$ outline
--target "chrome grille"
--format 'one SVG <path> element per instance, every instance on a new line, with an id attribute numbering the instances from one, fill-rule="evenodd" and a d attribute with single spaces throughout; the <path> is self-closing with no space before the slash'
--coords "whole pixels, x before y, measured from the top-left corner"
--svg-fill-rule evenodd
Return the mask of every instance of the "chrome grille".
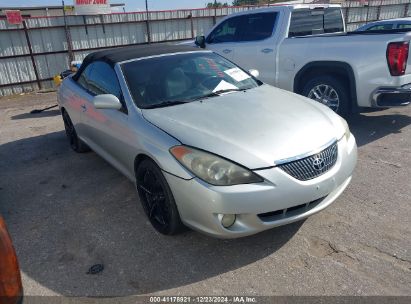
<path id="1" fill-rule="evenodd" d="M 338 146 L 336 141 L 335 143 L 318 153 L 308 157 L 277 166 L 290 175 L 299 180 L 305 181 L 313 179 L 323 174 L 332 168 L 335 164 L 337 160 L 338 154 Z"/>

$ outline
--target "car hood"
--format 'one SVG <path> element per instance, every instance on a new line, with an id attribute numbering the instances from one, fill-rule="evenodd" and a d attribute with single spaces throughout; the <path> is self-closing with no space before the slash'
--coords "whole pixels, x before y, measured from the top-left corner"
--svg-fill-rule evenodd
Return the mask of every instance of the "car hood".
<path id="1" fill-rule="evenodd" d="M 326 107 L 318 103 L 298 95 L 266 85 L 262 86 L 242 92 L 229 93 L 225 95 L 179 105 L 161 108 L 143 110 L 143 116 L 150 122 L 177 139 L 183 144 L 202 149 L 224 157 L 251 169 L 263 168 L 273 166 L 280 160 L 295 157 L 316 150 L 344 135 L 344 130 L 338 116 Z"/>

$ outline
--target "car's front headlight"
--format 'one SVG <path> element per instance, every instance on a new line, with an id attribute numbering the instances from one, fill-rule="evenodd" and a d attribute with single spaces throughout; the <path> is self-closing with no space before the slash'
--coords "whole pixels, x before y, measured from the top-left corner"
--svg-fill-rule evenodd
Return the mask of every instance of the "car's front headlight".
<path id="1" fill-rule="evenodd" d="M 340 117 L 339 117 L 344 128 L 344 135 L 347 141 L 348 141 L 348 140 L 351 135 L 351 133 L 347 122 L 344 118 Z"/>
<path id="2" fill-rule="evenodd" d="M 241 184 L 254 183 L 262 182 L 263 179 L 249 170 L 211 153 L 185 146 L 175 146 L 170 149 L 170 153 L 187 169 L 196 176 L 210 184 L 220 186 L 225 186 Z"/>

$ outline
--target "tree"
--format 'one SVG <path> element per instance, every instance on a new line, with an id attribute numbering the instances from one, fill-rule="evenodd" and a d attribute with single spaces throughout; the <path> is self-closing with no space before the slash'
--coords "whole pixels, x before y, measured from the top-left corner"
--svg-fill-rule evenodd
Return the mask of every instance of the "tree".
<path id="1" fill-rule="evenodd" d="M 234 6 L 251 5 L 255 5 L 260 4 L 258 3 L 263 1 L 255 0 L 234 0 L 232 4 Z"/>
<path id="2" fill-rule="evenodd" d="M 292 0 L 233 0 L 233 1 L 232 5 L 234 6 L 253 5 L 264 5 L 276 3 L 281 2 L 285 2 L 290 1 Z"/>
<path id="3" fill-rule="evenodd" d="M 206 7 L 208 8 L 212 8 L 227 7 L 228 5 L 228 3 L 224 3 L 215 1 L 213 2 L 209 2 Z"/>

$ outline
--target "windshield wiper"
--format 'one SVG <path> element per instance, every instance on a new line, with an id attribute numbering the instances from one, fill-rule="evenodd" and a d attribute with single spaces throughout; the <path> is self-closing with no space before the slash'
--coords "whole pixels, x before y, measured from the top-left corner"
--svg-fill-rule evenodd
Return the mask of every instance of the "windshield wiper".
<path id="1" fill-rule="evenodd" d="M 241 89 L 237 88 L 233 88 L 231 89 L 225 89 L 216 91 L 196 98 L 183 100 L 167 101 L 145 107 L 144 109 L 151 109 L 165 107 L 172 106 L 180 104 L 188 103 L 188 102 L 200 100 L 208 98 L 213 97 L 221 96 L 221 94 L 229 92 L 242 91 L 248 90 L 250 88 Z"/>
<path id="2" fill-rule="evenodd" d="M 213 94 L 220 95 L 224 93 L 238 91 L 243 91 L 243 89 L 235 88 L 237 89 L 227 89 L 219 90 L 211 93 Z"/>
<path id="3" fill-rule="evenodd" d="M 176 100 L 174 101 L 167 101 L 152 105 L 150 105 L 144 108 L 145 109 L 151 109 L 165 107 L 177 105 L 182 104 L 190 102 L 186 100 Z"/>
<path id="4" fill-rule="evenodd" d="M 194 99 L 191 100 L 194 101 L 195 101 L 208 98 L 213 97 L 221 96 L 221 94 L 229 92 L 239 91 L 243 91 L 243 89 L 238 89 L 238 88 L 236 89 L 228 89 L 220 90 L 198 97 Z"/>

